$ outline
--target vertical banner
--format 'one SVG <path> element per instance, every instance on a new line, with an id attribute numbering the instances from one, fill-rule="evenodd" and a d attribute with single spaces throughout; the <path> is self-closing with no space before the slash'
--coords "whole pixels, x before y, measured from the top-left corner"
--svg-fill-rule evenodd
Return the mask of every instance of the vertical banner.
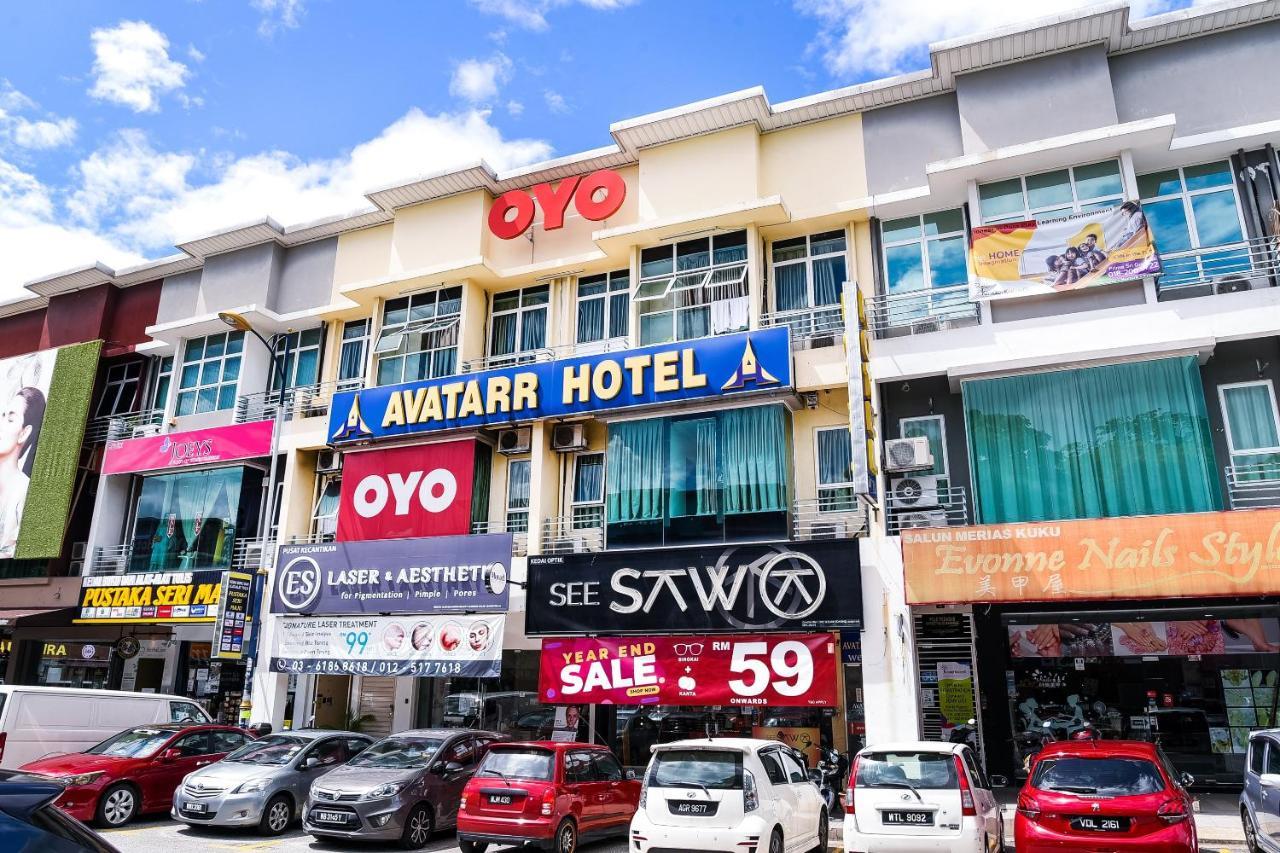
<path id="1" fill-rule="evenodd" d="M 842 307 L 844 323 L 844 341 L 848 378 L 849 417 L 852 446 L 851 481 L 856 494 L 875 496 L 877 474 L 874 425 L 871 402 L 872 398 L 871 378 L 869 371 L 869 346 L 865 307 L 862 295 L 855 282 L 845 281 L 842 296 Z"/>
<path id="2" fill-rule="evenodd" d="M 942 733 L 945 738 L 951 730 L 975 717 L 974 690 L 971 666 L 967 663 L 959 662 L 939 662 L 936 666 L 937 671 L 938 709 L 942 718 Z"/>
<path id="3" fill-rule="evenodd" d="M 244 635 L 255 576 L 247 573 L 228 571 L 223 575 L 220 593 L 220 607 L 214 624 L 211 657 L 238 661 L 243 655 Z"/>

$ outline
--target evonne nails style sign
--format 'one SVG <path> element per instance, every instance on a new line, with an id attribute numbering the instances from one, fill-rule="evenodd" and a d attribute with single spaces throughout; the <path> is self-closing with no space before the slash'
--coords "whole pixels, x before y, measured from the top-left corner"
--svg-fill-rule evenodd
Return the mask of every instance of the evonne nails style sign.
<path id="1" fill-rule="evenodd" d="M 908 604 L 1124 599 L 1280 594 L 1280 510 L 1239 511 L 1053 522 L 989 525 L 904 531 L 902 537 Z"/>

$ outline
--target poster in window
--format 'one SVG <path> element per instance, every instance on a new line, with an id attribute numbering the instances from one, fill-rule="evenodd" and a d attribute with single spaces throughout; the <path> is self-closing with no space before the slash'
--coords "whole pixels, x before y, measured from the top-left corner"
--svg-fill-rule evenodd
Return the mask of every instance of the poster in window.
<path id="1" fill-rule="evenodd" d="M 976 226 L 972 229 L 970 248 L 970 298 L 974 300 L 999 299 L 1066 292 L 1139 279 L 1161 273 L 1161 264 L 1146 220 L 1138 203 L 1130 201 L 1118 206 L 1050 219 Z"/>

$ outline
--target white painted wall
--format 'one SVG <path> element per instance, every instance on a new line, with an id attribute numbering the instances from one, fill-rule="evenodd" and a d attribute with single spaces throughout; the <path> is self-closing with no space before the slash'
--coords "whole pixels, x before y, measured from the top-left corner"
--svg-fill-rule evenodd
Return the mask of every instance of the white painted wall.
<path id="1" fill-rule="evenodd" d="M 863 601 L 862 666 L 867 744 L 919 739 L 917 660 L 910 610 L 906 604 L 901 550 L 898 538 L 875 537 L 857 540 L 860 547 Z"/>

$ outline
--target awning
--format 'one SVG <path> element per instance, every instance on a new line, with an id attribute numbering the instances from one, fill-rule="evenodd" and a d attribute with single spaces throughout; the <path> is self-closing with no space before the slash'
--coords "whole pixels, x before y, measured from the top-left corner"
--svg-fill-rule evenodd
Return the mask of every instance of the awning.
<path id="1" fill-rule="evenodd" d="M 61 627 L 70 626 L 76 611 L 76 607 L 64 607 L 62 608 L 0 608 L 0 628 L 4 628 L 40 626 Z"/>

